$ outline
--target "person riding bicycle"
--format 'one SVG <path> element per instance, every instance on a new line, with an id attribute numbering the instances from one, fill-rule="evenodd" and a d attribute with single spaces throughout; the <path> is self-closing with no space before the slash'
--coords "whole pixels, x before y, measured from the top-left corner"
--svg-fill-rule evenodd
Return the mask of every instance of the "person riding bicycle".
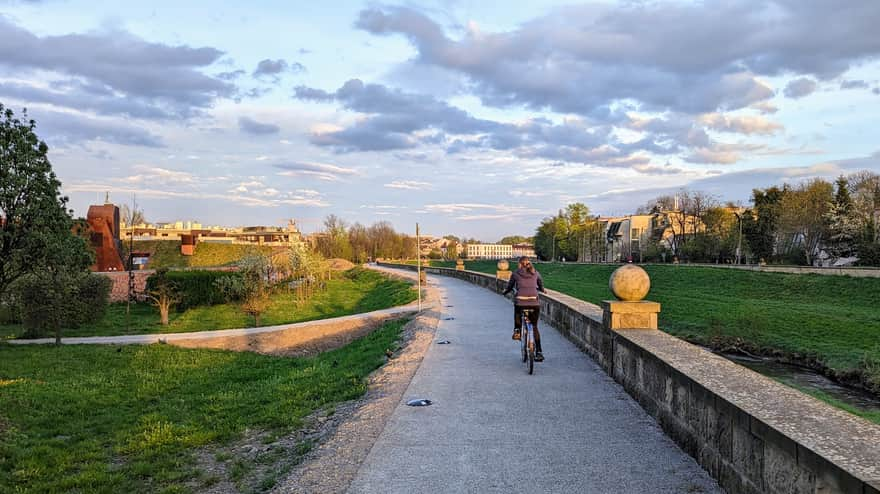
<path id="1" fill-rule="evenodd" d="M 523 309 L 530 309 L 529 319 L 532 325 L 536 349 L 535 361 L 544 361 L 541 344 L 540 334 L 538 330 L 538 323 L 540 308 L 540 302 L 538 298 L 538 292 L 545 292 L 541 276 L 535 269 L 528 257 L 524 256 L 519 259 L 518 268 L 511 276 L 503 293 L 507 294 L 516 289 L 514 300 L 514 320 L 515 328 L 511 339 L 521 340 L 522 313 Z"/>

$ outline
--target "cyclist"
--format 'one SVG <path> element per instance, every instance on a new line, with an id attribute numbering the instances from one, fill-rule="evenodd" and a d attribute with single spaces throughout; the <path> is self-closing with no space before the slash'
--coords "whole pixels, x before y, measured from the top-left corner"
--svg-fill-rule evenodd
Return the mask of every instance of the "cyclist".
<path id="1" fill-rule="evenodd" d="M 511 276 L 504 292 L 505 295 L 516 289 L 514 301 L 514 320 L 515 328 L 512 336 L 513 340 L 521 340 L 522 309 L 530 309 L 530 320 L 533 328 L 536 351 L 535 360 L 540 362 L 544 360 L 542 353 L 540 334 L 538 330 L 538 323 L 540 307 L 538 292 L 545 292 L 541 276 L 535 269 L 527 256 L 519 258 L 518 269 Z"/>

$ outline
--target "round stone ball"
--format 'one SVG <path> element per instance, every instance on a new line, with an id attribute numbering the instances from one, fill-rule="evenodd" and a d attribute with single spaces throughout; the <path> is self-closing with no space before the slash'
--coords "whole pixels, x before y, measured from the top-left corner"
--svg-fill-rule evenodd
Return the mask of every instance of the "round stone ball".
<path id="1" fill-rule="evenodd" d="M 507 260 L 501 260 L 497 262 L 497 267 L 499 271 L 507 271 L 509 268 L 509 264 Z"/>
<path id="2" fill-rule="evenodd" d="M 614 296 L 623 301 L 638 301 L 643 299 L 648 293 L 650 289 L 650 277 L 644 269 L 634 264 L 625 264 L 613 272 L 609 281 L 609 287 Z"/>

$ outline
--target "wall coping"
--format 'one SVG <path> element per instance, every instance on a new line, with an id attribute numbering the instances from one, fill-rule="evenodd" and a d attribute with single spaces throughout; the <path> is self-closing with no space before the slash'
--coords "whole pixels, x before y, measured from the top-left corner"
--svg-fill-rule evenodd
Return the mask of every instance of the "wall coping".
<path id="1" fill-rule="evenodd" d="M 692 381 L 696 385 L 735 409 L 748 421 L 748 429 L 764 437 L 771 436 L 775 441 L 788 444 L 799 464 L 815 465 L 826 462 L 855 479 L 859 494 L 880 491 L 880 427 L 862 418 L 839 409 L 694 345 L 657 330 L 632 329 L 614 331 L 613 337 L 622 339 L 649 354 Z M 541 298 L 564 306 L 602 325 L 602 309 L 595 305 L 549 289 Z M 453 268 L 430 267 L 424 269 L 430 273 L 447 275 L 468 281 L 463 275 L 494 280 L 496 276 L 474 271 L 457 271 Z M 415 266 L 379 263 L 384 266 L 415 270 Z"/>

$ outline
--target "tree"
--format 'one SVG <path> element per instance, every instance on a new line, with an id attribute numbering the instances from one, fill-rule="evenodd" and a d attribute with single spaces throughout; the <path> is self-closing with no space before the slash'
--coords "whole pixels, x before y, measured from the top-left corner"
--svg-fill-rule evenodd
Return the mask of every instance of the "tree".
<path id="1" fill-rule="evenodd" d="M 781 188 L 775 186 L 765 189 L 753 189 L 753 208 L 745 212 L 743 216 L 743 232 L 750 251 L 759 259 L 770 260 L 775 252 L 777 240 L 777 233 L 780 217 L 782 200 L 788 189 L 785 187 Z"/>
<path id="2" fill-rule="evenodd" d="M 527 242 L 529 239 L 526 237 L 518 235 L 511 236 L 507 236 L 499 240 L 498 244 L 507 245 L 513 245 Z"/>
<path id="3" fill-rule="evenodd" d="M 270 301 L 269 273 L 271 269 L 271 260 L 265 255 L 259 252 L 249 252 L 237 262 L 238 270 L 235 276 L 229 276 L 220 278 L 215 281 L 218 288 L 230 302 L 237 302 L 243 312 L 253 317 L 255 326 L 259 327 L 261 314 L 268 308 Z"/>
<path id="4" fill-rule="evenodd" d="M 812 265 L 814 258 L 819 246 L 828 233 L 828 225 L 827 216 L 833 195 L 833 185 L 821 179 L 815 179 L 801 184 L 784 195 L 781 204 L 780 224 L 788 239 L 788 245 L 795 249 L 803 249 L 804 259 L 807 265 Z"/>
<path id="5" fill-rule="evenodd" d="M 828 210 L 825 216 L 828 223 L 828 241 L 825 249 L 834 257 L 849 257 L 855 252 L 855 243 L 859 235 L 861 225 L 854 209 L 848 186 L 848 181 L 842 174 L 836 181 L 836 190 L 834 199 L 829 205 Z"/>
<path id="6" fill-rule="evenodd" d="M 178 287 L 168 276 L 168 268 L 159 268 L 153 276 L 153 288 L 147 292 L 148 299 L 158 308 L 160 315 L 160 324 L 166 327 L 169 323 L 169 315 L 170 311 L 181 299 Z"/>
<path id="7" fill-rule="evenodd" d="M 82 239 L 69 233 L 54 237 L 54 241 L 47 249 L 52 255 L 43 260 L 47 261 L 30 273 L 22 277 L 16 285 L 20 293 L 22 323 L 29 336 L 42 336 L 45 331 L 53 333 L 57 344 L 61 343 L 63 329 L 76 327 L 84 323 L 96 320 L 104 314 L 107 305 L 111 283 L 109 278 L 92 274 L 88 271 L 92 258 Z"/>
<path id="8" fill-rule="evenodd" d="M 142 208 L 138 208 L 135 202 L 134 205 L 130 206 L 126 204 L 123 204 L 120 209 L 120 215 L 121 219 L 129 228 L 146 223 L 145 215 Z"/>
<path id="9" fill-rule="evenodd" d="M 88 254 L 85 242 L 69 242 L 73 225 L 70 212 L 66 208 L 68 199 L 60 195 L 60 181 L 56 178 L 47 155 L 48 146 L 38 138 L 34 131 L 37 124 L 24 113 L 24 121 L 15 118 L 14 113 L 0 104 L 0 298 L 13 281 L 64 260 Z M 68 258 L 66 253 L 57 251 L 66 247 L 78 251 Z M 67 266 L 57 266 L 63 270 Z"/>

